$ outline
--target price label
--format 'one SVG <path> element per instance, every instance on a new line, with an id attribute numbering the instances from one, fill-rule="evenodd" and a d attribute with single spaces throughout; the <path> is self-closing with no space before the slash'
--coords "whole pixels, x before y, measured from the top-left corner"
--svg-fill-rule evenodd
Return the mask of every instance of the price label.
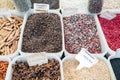
<path id="1" fill-rule="evenodd" d="M 48 59 L 45 52 L 40 52 L 42 53 L 34 53 L 30 55 L 25 56 L 27 61 L 29 65 L 30 66 L 41 65 L 47 63 L 48 63 Z"/>
<path id="2" fill-rule="evenodd" d="M 75 58 L 76 58 L 76 61 L 77 59 L 80 63 L 77 68 L 78 69 L 82 69 L 84 67 L 90 68 L 91 67 L 98 62 L 98 59 L 93 55 L 86 50 L 87 49 L 82 48 L 80 52 L 77 54 Z"/>
<path id="3" fill-rule="evenodd" d="M 110 20 L 114 19 L 116 16 L 116 14 L 111 13 L 108 11 L 105 12 L 100 15 L 100 17 L 105 19 Z"/>
<path id="4" fill-rule="evenodd" d="M 49 9 L 49 4 L 44 4 L 34 3 L 34 12 L 39 12 L 48 11 Z"/>

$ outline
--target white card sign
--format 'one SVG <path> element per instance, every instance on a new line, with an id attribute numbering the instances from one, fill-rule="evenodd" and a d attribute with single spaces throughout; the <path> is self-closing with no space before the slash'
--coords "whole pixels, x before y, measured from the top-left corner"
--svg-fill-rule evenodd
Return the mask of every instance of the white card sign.
<path id="1" fill-rule="evenodd" d="M 46 4 L 34 3 L 34 12 L 35 12 L 48 11 L 49 9 L 49 4 Z"/>
<path id="2" fill-rule="evenodd" d="M 82 48 L 80 52 L 77 54 L 75 58 L 76 58 L 76 61 L 77 59 L 80 63 L 77 68 L 78 69 L 83 69 L 81 68 L 86 67 L 90 68 L 91 67 L 98 62 L 98 59 L 93 55 L 89 53 L 86 49 Z"/>
<path id="3" fill-rule="evenodd" d="M 30 55 L 25 56 L 27 61 L 29 65 L 30 66 L 34 66 L 38 64 L 38 65 L 42 65 L 43 64 L 48 63 L 48 59 L 45 53 L 46 52 L 43 52 L 39 53 L 34 53 Z"/>
<path id="4" fill-rule="evenodd" d="M 114 19 L 116 16 L 116 14 L 111 13 L 108 11 L 105 12 L 100 15 L 101 18 L 106 18 L 104 19 L 110 20 Z"/>

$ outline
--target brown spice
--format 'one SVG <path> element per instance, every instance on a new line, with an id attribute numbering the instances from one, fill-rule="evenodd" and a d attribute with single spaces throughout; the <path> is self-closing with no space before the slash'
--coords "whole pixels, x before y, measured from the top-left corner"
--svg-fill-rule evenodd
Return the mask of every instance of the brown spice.
<path id="1" fill-rule="evenodd" d="M 58 15 L 51 13 L 37 13 L 39 14 L 34 14 L 29 17 L 27 21 L 23 36 L 23 38 L 22 51 L 27 52 L 31 52 L 35 53 L 38 52 L 42 52 L 46 51 L 47 52 L 60 52 L 62 49 L 62 37 L 61 24 L 60 17 Z"/>
<path id="2" fill-rule="evenodd" d="M 61 80 L 60 70 L 60 66 L 59 61 L 55 60 L 57 59 L 51 59 L 53 60 L 48 60 L 48 63 L 38 66 L 39 65 L 33 66 L 29 66 L 27 62 L 16 62 L 16 64 L 12 66 L 13 70 L 12 76 L 12 80 Z"/>
<path id="3" fill-rule="evenodd" d="M 0 29 L 0 37 L 1 35 L 0 44 L 0 51 L 1 55 L 7 55 L 13 53 L 17 50 L 18 43 L 15 42 L 19 42 L 18 41 L 20 34 L 21 27 L 23 20 L 23 19 L 16 16 L 11 16 L 13 17 L 8 17 L 0 18 L 0 26 L 1 24 Z M 16 48 L 12 49 L 12 47 L 13 46 Z"/>

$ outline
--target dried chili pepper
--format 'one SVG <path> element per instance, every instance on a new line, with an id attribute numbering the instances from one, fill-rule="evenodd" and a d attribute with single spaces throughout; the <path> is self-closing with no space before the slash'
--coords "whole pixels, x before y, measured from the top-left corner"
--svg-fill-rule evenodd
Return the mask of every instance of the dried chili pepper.
<path id="1" fill-rule="evenodd" d="M 8 64 L 10 64 L 6 61 L 0 61 L 0 80 L 5 80 L 6 74 L 8 68 Z"/>
<path id="2" fill-rule="evenodd" d="M 120 48 L 120 14 L 117 14 L 117 15 L 114 19 L 110 20 L 105 19 L 100 17 L 101 16 L 98 16 L 102 29 L 105 35 L 105 37 L 110 48 L 115 51 L 119 48 Z"/>

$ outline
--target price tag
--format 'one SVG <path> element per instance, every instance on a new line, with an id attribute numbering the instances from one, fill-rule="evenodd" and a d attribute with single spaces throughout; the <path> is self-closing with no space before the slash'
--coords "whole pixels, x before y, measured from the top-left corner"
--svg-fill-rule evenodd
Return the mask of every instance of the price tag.
<path id="1" fill-rule="evenodd" d="M 77 54 L 75 58 L 76 58 L 76 61 L 77 59 L 80 63 L 77 68 L 78 69 L 82 69 L 84 67 L 90 68 L 91 67 L 98 62 L 98 59 L 93 55 L 89 53 L 86 49 L 82 48 L 80 52 Z"/>
<path id="2" fill-rule="evenodd" d="M 38 65 L 42 65 L 43 64 L 48 63 L 48 59 L 45 53 L 46 52 L 43 52 L 39 53 L 34 53 L 30 55 L 25 56 L 27 61 L 29 65 L 30 66 L 34 66 L 38 64 Z"/>
<path id="3" fill-rule="evenodd" d="M 111 13 L 108 11 L 105 12 L 100 15 L 100 17 L 105 19 L 110 20 L 114 19 L 116 16 L 116 14 Z"/>
<path id="4" fill-rule="evenodd" d="M 44 4 L 34 3 L 34 12 L 44 12 L 49 10 L 49 4 Z"/>

